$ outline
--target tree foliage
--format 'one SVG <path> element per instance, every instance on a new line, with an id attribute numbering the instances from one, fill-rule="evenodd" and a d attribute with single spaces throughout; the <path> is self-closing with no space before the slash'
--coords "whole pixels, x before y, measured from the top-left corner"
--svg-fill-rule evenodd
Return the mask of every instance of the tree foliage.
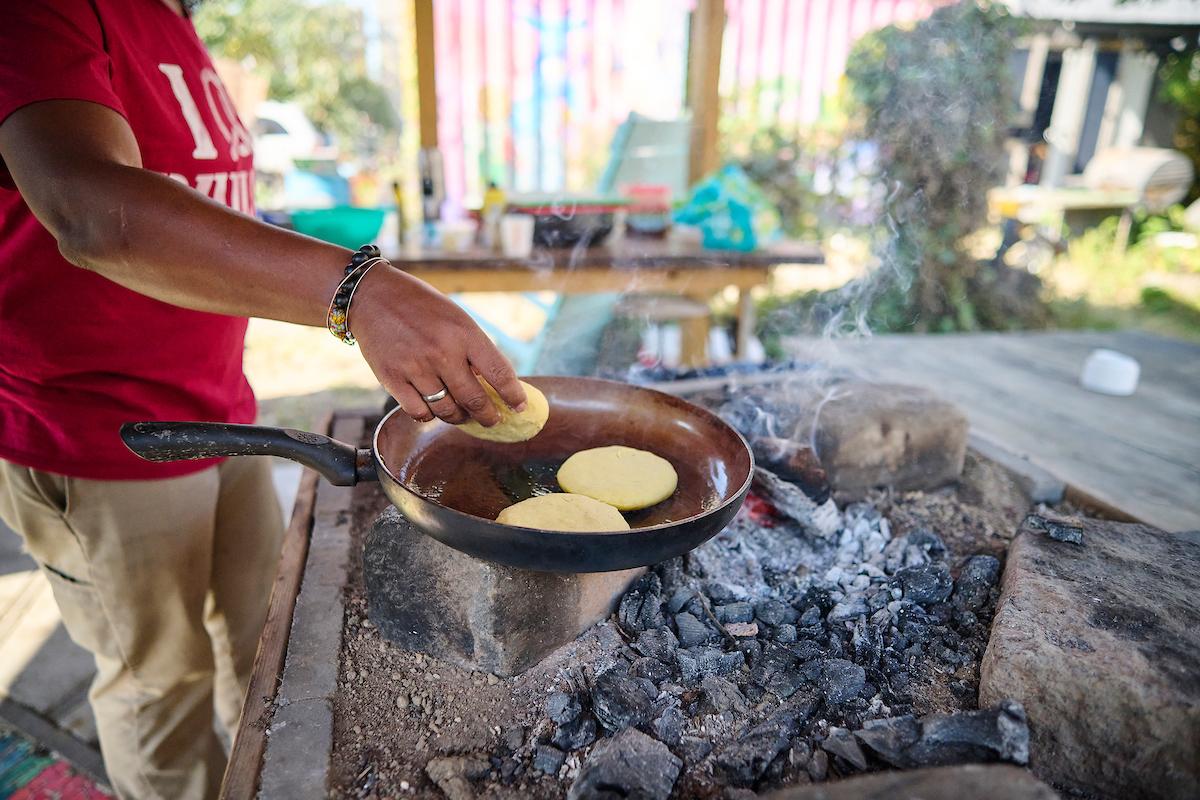
<path id="1" fill-rule="evenodd" d="M 198 33 L 214 54 L 241 62 L 252 61 L 256 70 L 269 78 L 269 94 L 272 99 L 297 102 L 318 128 L 351 140 L 360 138 L 367 128 L 393 132 L 398 126 L 397 115 L 383 89 L 367 76 L 364 56 L 366 48 L 359 11 L 339 2 L 314 3 L 297 0 L 208 0 L 198 8 L 193 18 Z"/>
<path id="2" fill-rule="evenodd" d="M 848 58 L 847 73 L 851 114 L 859 136 L 878 144 L 878 178 L 886 186 L 880 257 L 884 268 L 897 278 L 873 298 L 892 321 L 906 319 L 918 330 L 965 330 L 1009 327 L 1015 306 L 1005 292 L 1029 292 L 1029 282 L 995 272 L 997 268 L 977 261 L 964 249 L 963 238 L 986 224 L 986 191 L 1002 181 L 1005 164 L 1003 145 L 1013 104 L 1007 60 L 1015 35 L 1015 22 L 999 4 L 966 2 L 940 8 L 912 27 L 889 26 L 861 38 Z"/>
<path id="3" fill-rule="evenodd" d="M 1193 162 L 1196 174 L 1200 177 L 1200 49 L 1190 48 L 1182 52 L 1171 52 L 1165 58 L 1159 72 L 1161 98 L 1179 110 L 1179 121 L 1173 144 Z M 1192 185 L 1187 201 L 1191 202 L 1200 197 L 1200 179 Z"/>

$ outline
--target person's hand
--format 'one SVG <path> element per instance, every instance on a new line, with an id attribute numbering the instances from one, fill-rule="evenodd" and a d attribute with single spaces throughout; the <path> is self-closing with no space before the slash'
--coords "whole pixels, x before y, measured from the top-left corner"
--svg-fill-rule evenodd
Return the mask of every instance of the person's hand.
<path id="1" fill-rule="evenodd" d="M 522 411 L 527 400 L 512 366 L 472 319 L 448 298 L 424 282 L 386 264 L 378 264 L 362 279 L 355 293 L 350 312 L 350 327 L 366 360 L 385 389 L 396 399 L 404 411 L 416 421 L 430 421 L 435 416 L 455 425 L 473 418 L 487 427 L 499 422 L 499 413 L 479 383 L 476 373 L 489 383 L 509 406 Z M 438 394 L 444 387 L 446 396 L 428 403 L 422 398 Z"/>

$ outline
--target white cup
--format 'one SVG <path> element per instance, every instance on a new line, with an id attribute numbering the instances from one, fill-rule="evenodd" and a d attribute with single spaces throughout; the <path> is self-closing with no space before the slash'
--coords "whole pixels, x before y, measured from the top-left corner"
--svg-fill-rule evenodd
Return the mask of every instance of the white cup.
<path id="1" fill-rule="evenodd" d="M 1127 355 L 1109 349 L 1096 349 L 1086 358 L 1082 371 L 1080 381 L 1083 388 L 1100 393 L 1118 396 L 1132 395 L 1136 390 L 1140 375 L 1140 366 L 1137 360 Z"/>
<path id="2" fill-rule="evenodd" d="M 501 250 L 504 256 L 511 258 L 527 258 L 532 254 L 534 226 L 535 220 L 533 216 L 528 214 L 505 214 L 500 221 L 500 234 Z"/>
<path id="3" fill-rule="evenodd" d="M 444 221 L 439 224 L 439 230 L 442 249 L 447 252 L 454 253 L 462 253 L 468 251 L 474 243 L 477 226 L 474 220 L 465 219 L 461 220 Z"/>

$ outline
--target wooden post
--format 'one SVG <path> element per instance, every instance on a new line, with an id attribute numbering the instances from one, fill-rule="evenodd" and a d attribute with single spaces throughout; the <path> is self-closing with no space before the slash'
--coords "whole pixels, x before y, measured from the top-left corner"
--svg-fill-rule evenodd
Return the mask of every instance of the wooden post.
<path id="1" fill-rule="evenodd" d="M 1096 39 L 1087 39 L 1079 47 L 1065 51 L 1049 128 L 1045 135 L 1049 146 L 1042 170 L 1040 185 L 1055 188 L 1062 185 L 1066 176 L 1071 174 L 1078 151 L 1087 109 L 1088 95 L 1095 71 L 1097 47 Z"/>
<path id="2" fill-rule="evenodd" d="M 719 164 L 718 141 L 718 125 L 720 108 L 719 81 L 722 44 L 725 22 L 725 0 L 696 0 L 696 6 L 691 16 L 688 52 L 687 105 L 692 115 L 693 130 L 688 179 L 693 182 L 716 169 Z"/>
<path id="3" fill-rule="evenodd" d="M 424 149 L 435 149 L 438 144 L 437 117 L 436 70 L 434 28 L 433 0 L 415 0 L 415 25 L 417 60 L 417 75 L 419 106 L 420 147 Z"/>

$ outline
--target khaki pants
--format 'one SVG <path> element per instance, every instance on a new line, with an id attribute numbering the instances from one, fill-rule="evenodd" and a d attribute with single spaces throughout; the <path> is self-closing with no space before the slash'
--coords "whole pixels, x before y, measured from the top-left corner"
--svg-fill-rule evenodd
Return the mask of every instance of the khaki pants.
<path id="1" fill-rule="evenodd" d="M 22 536 L 29 553 L 44 567 L 70 637 L 94 656 L 98 671 L 89 693 L 110 782 L 121 798 L 181 800 L 216 796 L 227 757 L 214 728 L 214 711 L 231 736 L 236 727 L 271 589 L 283 527 L 266 458 L 232 458 L 215 467 L 183 477 L 152 481 L 98 481 L 59 476 L 0 461 L 0 518 Z"/>

